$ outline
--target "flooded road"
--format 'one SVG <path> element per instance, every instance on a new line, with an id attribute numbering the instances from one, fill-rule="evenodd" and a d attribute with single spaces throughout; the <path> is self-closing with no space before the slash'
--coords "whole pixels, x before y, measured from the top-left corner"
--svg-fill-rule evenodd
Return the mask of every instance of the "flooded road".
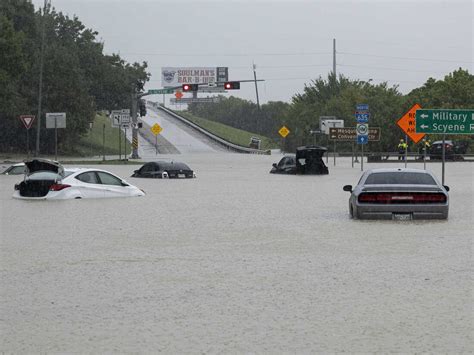
<path id="1" fill-rule="evenodd" d="M 351 168 L 350 159 L 339 158 L 335 168 L 330 159 L 328 176 L 281 176 L 268 174 L 271 167 L 281 156 L 205 153 L 167 156 L 188 163 L 198 176 L 191 180 L 152 180 L 128 178 L 137 166 L 104 166 L 147 192 L 143 198 L 33 202 L 12 200 L 13 184 L 22 178 L 0 175 L 1 229 L 1 308 L 0 312 L 1 352 L 126 352 L 207 353 L 276 352 L 425 352 L 456 353 L 473 351 L 472 283 L 474 163 L 451 163 L 447 165 L 446 184 L 450 186 L 450 215 L 448 221 L 352 221 L 348 215 L 348 193 L 341 190 L 343 185 L 357 183 L 361 173 L 359 167 Z M 441 164 L 435 163 L 427 166 L 440 178 Z M 366 169 L 390 165 L 365 164 Z M 409 166 L 422 168 L 422 163 Z"/>

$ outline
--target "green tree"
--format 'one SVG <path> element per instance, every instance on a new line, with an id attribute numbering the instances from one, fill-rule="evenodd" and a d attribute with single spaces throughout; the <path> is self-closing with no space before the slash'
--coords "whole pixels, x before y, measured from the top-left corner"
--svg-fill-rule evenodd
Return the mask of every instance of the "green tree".
<path id="1" fill-rule="evenodd" d="M 96 108 L 107 109 L 126 108 L 131 106 L 131 93 L 133 88 L 143 88 L 144 83 L 149 79 L 146 63 L 126 63 L 117 55 L 108 56 L 103 54 L 103 44 L 96 40 L 97 32 L 85 27 L 77 17 L 70 17 L 47 7 L 45 13 L 35 12 L 32 3 L 26 0 L 5 0 L 0 3 L 0 145 L 1 150 L 24 150 L 24 143 L 17 137 L 25 137 L 24 130 L 17 119 L 18 115 L 28 113 L 36 114 L 38 103 L 40 45 L 42 41 L 43 25 L 45 34 L 44 68 L 43 73 L 42 118 L 46 112 L 67 112 L 67 129 L 59 132 L 60 152 L 73 152 L 76 144 L 95 118 Z M 41 119 L 41 153 L 52 152 L 54 148 L 53 134 L 46 129 L 43 118 Z"/>

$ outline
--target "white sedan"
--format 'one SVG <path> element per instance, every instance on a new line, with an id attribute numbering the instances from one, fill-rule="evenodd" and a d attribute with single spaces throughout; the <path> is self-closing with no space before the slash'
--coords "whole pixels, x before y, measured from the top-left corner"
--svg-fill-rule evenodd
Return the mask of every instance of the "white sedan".
<path id="1" fill-rule="evenodd" d="M 144 191 L 130 184 L 121 178 L 107 171 L 101 169 L 81 168 L 74 168 L 64 169 L 59 163 L 52 161 L 40 159 L 35 159 L 25 163 L 27 166 L 27 172 L 23 181 L 15 186 L 14 198 L 31 200 L 42 199 L 54 200 L 61 199 L 100 198 L 141 196 L 145 195 Z"/>

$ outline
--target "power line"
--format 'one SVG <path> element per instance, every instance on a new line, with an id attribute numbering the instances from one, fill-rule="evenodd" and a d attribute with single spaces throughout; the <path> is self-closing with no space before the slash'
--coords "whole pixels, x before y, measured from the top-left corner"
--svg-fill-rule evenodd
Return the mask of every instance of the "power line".
<path id="1" fill-rule="evenodd" d="M 299 52 L 277 53 L 250 53 L 246 54 L 236 53 L 211 53 L 207 54 L 185 53 L 178 54 L 176 53 L 150 53 L 128 52 L 121 52 L 121 55 L 132 55 L 155 56 L 174 56 L 178 57 L 182 56 L 201 57 L 208 57 L 212 56 L 221 57 L 237 57 L 260 56 L 304 56 L 317 55 L 330 54 L 333 52 Z"/>
<path id="2" fill-rule="evenodd" d="M 424 61 L 439 62 L 443 62 L 462 63 L 474 63 L 474 62 L 470 61 L 449 60 L 435 59 L 423 58 L 403 57 L 393 56 L 389 56 L 377 55 L 360 53 L 342 52 L 338 52 L 338 54 L 343 54 L 357 56 L 375 57 L 380 58 L 389 58 L 394 59 L 413 60 Z"/>
<path id="3" fill-rule="evenodd" d="M 358 65 L 344 64 L 337 64 L 338 66 L 345 67 L 356 67 L 372 69 L 392 70 L 395 71 L 415 72 L 437 73 L 445 73 L 445 71 L 438 71 L 418 70 L 403 69 L 395 68 L 384 67 L 368 66 Z"/>

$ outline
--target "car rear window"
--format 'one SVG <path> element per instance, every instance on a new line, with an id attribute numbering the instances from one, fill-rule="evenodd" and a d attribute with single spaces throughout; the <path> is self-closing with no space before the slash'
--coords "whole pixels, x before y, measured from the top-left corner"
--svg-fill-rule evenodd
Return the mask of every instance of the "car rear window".
<path id="1" fill-rule="evenodd" d="M 163 163 L 162 165 L 162 169 L 165 170 L 190 170 L 190 169 L 186 164 L 177 162 L 173 162 L 171 163 Z"/>
<path id="2" fill-rule="evenodd" d="M 423 173 L 401 172 L 382 172 L 370 174 L 367 178 L 365 182 L 366 185 L 393 184 L 421 185 L 436 185 L 436 182 L 431 175 Z"/>

